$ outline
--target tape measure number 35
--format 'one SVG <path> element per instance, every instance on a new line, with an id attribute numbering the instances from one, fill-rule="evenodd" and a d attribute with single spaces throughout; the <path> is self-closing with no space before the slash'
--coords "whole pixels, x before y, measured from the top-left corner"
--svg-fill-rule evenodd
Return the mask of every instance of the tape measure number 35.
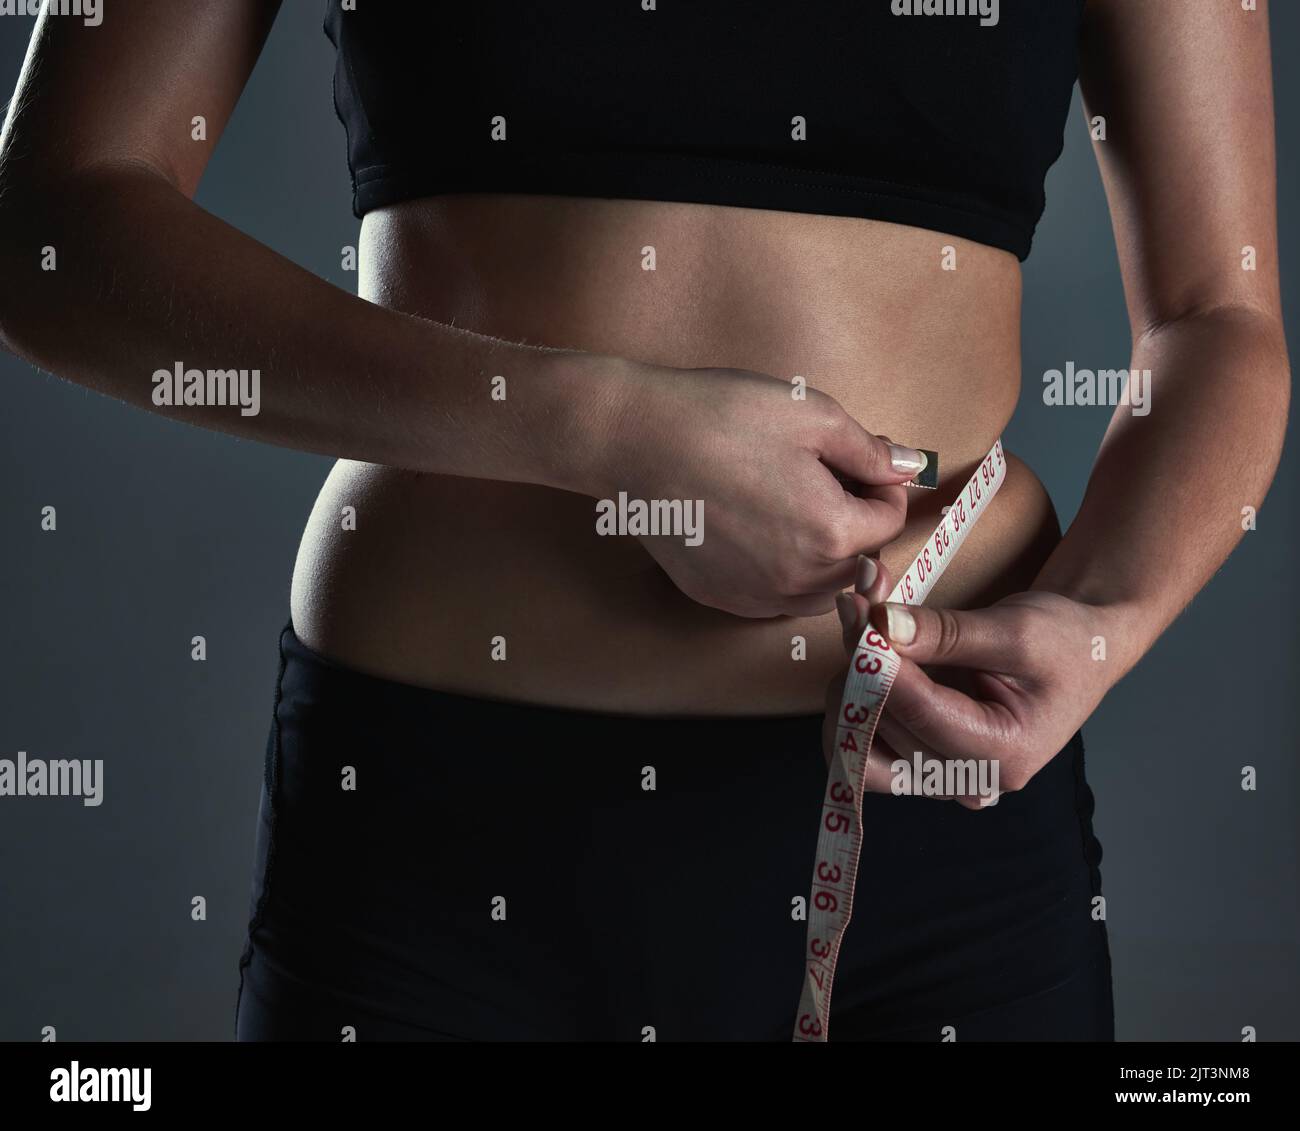
<path id="1" fill-rule="evenodd" d="M 862 801 L 867 761 L 875 731 L 900 664 L 899 656 L 876 630 L 869 625 L 855 647 L 841 703 L 821 815 L 809 906 L 804 980 L 793 1037 L 796 1042 L 824 1042 L 828 1039 L 831 993 L 839 951 L 851 917 L 863 835 Z M 1001 440 L 997 440 L 887 599 L 892 603 L 918 605 L 922 603 L 1006 477 L 1006 465 Z"/>

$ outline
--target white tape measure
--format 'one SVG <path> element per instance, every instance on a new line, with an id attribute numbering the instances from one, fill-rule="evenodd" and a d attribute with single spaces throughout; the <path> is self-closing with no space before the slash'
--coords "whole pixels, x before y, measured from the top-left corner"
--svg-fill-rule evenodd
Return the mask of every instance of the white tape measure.
<path id="1" fill-rule="evenodd" d="M 840 947 L 851 916 L 862 838 L 862 800 L 867 761 L 876 727 L 902 661 L 884 638 L 869 624 L 854 650 L 837 721 L 833 753 L 822 810 L 809 904 L 805 978 L 796 1017 L 795 1042 L 825 1042 L 828 1036 L 831 993 Z M 890 603 L 920 605 L 1006 477 L 1006 462 L 999 439 L 982 461 L 933 534 L 888 597 Z"/>

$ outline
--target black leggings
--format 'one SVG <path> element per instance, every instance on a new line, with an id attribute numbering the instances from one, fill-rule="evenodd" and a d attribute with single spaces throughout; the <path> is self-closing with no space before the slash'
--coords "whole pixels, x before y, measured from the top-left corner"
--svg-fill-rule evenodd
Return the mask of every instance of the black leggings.
<path id="1" fill-rule="evenodd" d="M 801 986 L 806 923 L 793 910 L 808 896 L 824 779 L 819 716 L 730 720 L 625 717 L 490 701 L 412 687 L 353 672 L 311 652 L 286 627 L 257 837 L 252 916 L 240 971 L 239 1040 L 695 1040 L 790 1040 Z M 865 798 L 865 839 L 855 912 L 841 954 L 831 1017 L 831 1040 L 1113 1040 L 1106 927 L 1092 912 L 1101 881 L 1079 736 L 1023 789 L 980 813 L 932 799 L 873 795 Z"/>

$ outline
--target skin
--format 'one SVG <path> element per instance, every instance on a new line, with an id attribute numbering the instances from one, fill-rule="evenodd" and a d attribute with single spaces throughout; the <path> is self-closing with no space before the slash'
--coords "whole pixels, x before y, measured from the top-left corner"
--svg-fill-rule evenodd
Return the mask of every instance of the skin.
<path id="1" fill-rule="evenodd" d="M 1109 140 L 1095 145 L 1112 212 L 1133 333 L 1132 367 L 1153 370 L 1153 412 L 1144 418 L 1117 407 L 1104 439 L 1079 516 L 1028 591 L 1007 596 L 988 609 L 907 608 L 883 602 L 891 583 L 885 573 L 837 604 L 847 652 L 868 621 L 886 634 L 903 659 L 873 750 L 872 789 L 889 790 L 884 764 L 898 750 L 999 762 L 1003 792 L 1021 788 L 1042 768 L 1195 595 L 1243 536 L 1243 507 L 1260 508 L 1279 461 L 1289 402 L 1289 376 L 1276 269 L 1273 121 L 1266 11 L 1245 18 L 1234 6 L 1092 0 L 1080 66 L 1087 113 L 1108 118 Z M 1241 270 L 1243 245 L 1255 246 L 1261 261 L 1257 273 Z M 936 680 L 924 669 L 930 665 L 959 673 L 960 679 Z M 1106 639 L 1108 660 L 1094 662 L 1094 640 Z"/>
<path id="2" fill-rule="evenodd" d="M 43 22 L 0 150 L 0 257 L 7 281 L 0 331 L 10 348 L 60 375 L 151 409 L 144 375 L 179 358 L 202 368 L 247 355 L 264 369 L 262 418 L 185 410 L 177 419 L 340 457 L 309 522 L 294 577 L 293 623 L 307 645 L 363 670 L 417 684 L 591 709 L 659 713 L 793 713 L 817 710 L 844 664 L 840 625 L 827 613 L 865 551 L 896 577 L 1010 416 L 1018 396 L 1020 269 L 1010 254 L 936 233 L 864 220 L 649 202 L 510 197 L 433 198 L 371 213 L 362 227 L 360 298 L 332 288 L 194 206 L 191 196 L 269 29 L 275 4 L 140 1 L 92 33 Z M 1145 419 L 1118 410 L 1099 454 L 1080 516 L 1062 541 L 1041 483 L 1013 458 L 1006 484 L 917 619 L 914 644 L 892 637 L 907 660 L 881 727 L 881 743 L 953 756 L 1000 757 L 1003 788 L 1021 787 L 1059 748 L 1223 561 L 1240 536 L 1240 507 L 1261 504 L 1279 457 L 1290 386 L 1277 290 L 1267 15 L 1173 0 L 1090 0 L 1082 63 L 1089 111 L 1107 115 L 1109 139 L 1097 149 L 1115 222 L 1133 331 L 1133 366 L 1155 372 L 1155 410 Z M 709 537 L 691 553 L 668 541 L 597 538 L 591 502 L 623 491 L 640 498 L 704 498 Z M 940 450 L 943 482 L 933 495 L 910 490 L 883 437 Z M 77 266 L 32 283 L 41 245 L 75 249 Z M 493 663 L 485 640 L 506 633 L 513 663 Z M 506 408 L 483 394 L 496 373 L 510 382 Z M 202 107 L 209 140 L 195 143 L 182 127 Z M 343 505 L 363 516 L 358 538 L 337 529 Z M 659 248 L 659 271 L 640 271 L 639 248 Z M 1241 271 L 1242 245 L 1258 249 L 1259 271 Z M 1109 661 L 1090 662 L 1095 635 L 1107 637 Z M 813 386 L 805 401 L 790 398 L 795 373 Z M 956 248 L 959 271 L 939 270 L 944 246 Z M 807 641 L 807 661 L 791 662 L 792 637 Z M 1134 546 L 1159 546 L 1159 571 Z M 864 485 L 844 492 L 832 470 Z"/>
<path id="3" fill-rule="evenodd" d="M 829 475 L 813 491 L 797 483 L 798 463 L 782 462 L 781 445 L 832 402 L 874 432 L 940 449 L 943 481 L 937 492 L 880 487 L 868 494 L 880 524 L 868 534 L 901 569 L 1015 408 L 1020 269 L 1008 253 L 960 242 L 959 269 L 936 294 L 945 235 L 863 220 L 648 202 L 476 196 L 411 202 L 368 215 L 361 233 L 361 292 L 378 302 L 445 323 L 604 354 L 619 351 L 666 367 L 662 393 L 629 409 L 618 461 L 595 495 L 705 500 L 705 545 L 687 548 L 678 538 L 603 538 L 594 530 L 592 498 L 491 482 L 416 476 L 358 461 L 336 466 L 307 526 L 294 575 L 294 628 L 313 648 L 380 675 L 475 694 L 619 712 L 693 714 L 816 713 L 842 658 L 831 610 L 836 587 L 849 584 L 862 536 L 838 519 L 829 525 L 842 541 L 812 556 L 822 589 L 809 597 L 806 581 L 775 575 L 776 602 L 763 598 L 757 578 L 714 572 L 704 547 L 770 545 L 780 568 L 809 556 L 793 515 L 833 514 L 845 495 Z M 1009 481 L 945 582 L 948 601 L 974 604 L 1029 584 L 1059 535 L 1044 490 L 1023 463 L 1014 462 Z M 730 504 L 708 480 L 721 466 L 772 491 L 759 508 Z M 365 513 L 363 537 L 339 530 L 338 511 L 352 503 Z M 795 401 L 789 379 L 753 376 L 759 371 L 804 375 L 817 391 Z M 509 663 L 494 662 L 485 644 L 499 633 L 507 637 Z M 657 272 L 642 272 L 640 248 L 657 247 Z M 807 659 L 791 658 L 794 637 L 807 641 Z M 724 362 L 745 367 L 747 377 L 715 368 Z M 814 467 L 815 439 L 801 455 Z"/>

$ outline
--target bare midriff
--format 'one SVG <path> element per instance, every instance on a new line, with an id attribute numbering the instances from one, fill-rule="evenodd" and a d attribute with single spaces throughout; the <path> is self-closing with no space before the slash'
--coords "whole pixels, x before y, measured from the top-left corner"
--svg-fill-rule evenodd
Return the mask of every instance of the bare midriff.
<path id="1" fill-rule="evenodd" d="M 1011 416 L 1020 391 L 1020 268 L 1012 254 L 931 231 L 860 219 L 678 203 L 478 195 L 429 198 L 371 212 L 361 226 L 360 295 L 375 303 L 513 341 L 621 356 L 678 368 L 721 367 L 753 370 L 791 381 L 796 376 L 832 396 L 872 433 L 940 453 L 940 489 L 910 489 L 907 529 L 880 557 L 897 579 Z M 292 581 L 294 630 L 307 646 L 349 667 L 400 682 L 476 696 L 607 712 L 659 715 L 789 715 L 823 710 L 827 682 L 845 663 L 837 617 L 745 619 L 699 605 L 681 593 L 636 538 L 598 534 L 595 499 L 538 486 L 422 474 L 342 460 L 331 471 L 308 521 Z M 1033 471 L 1009 453 L 1008 478 L 927 602 L 974 608 L 1028 587 L 1060 535 L 1051 502 Z M 355 508 L 355 530 L 343 520 L 345 508 Z"/>

